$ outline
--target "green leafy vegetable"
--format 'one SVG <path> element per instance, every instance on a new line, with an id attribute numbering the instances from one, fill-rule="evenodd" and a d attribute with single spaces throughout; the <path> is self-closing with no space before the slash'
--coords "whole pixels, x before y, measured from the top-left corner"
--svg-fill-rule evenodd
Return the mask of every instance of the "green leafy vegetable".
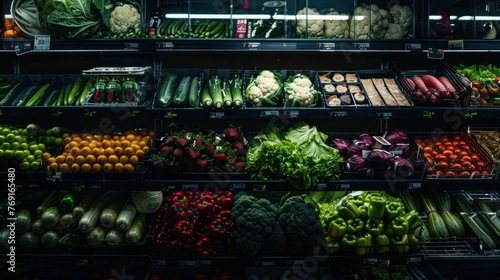
<path id="1" fill-rule="evenodd" d="M 461 74 L 466 77 L 471 81 L 475 81 L 483 83 L 496 79 L 495 78 L 500 76 L 500 69 L 494 65 L 488 64 L 490 65 L 478 65 L 474 64 L 469 66 L 462 64 L 457 65 L 459 66 L 455 66 L 456 70 Z"/>

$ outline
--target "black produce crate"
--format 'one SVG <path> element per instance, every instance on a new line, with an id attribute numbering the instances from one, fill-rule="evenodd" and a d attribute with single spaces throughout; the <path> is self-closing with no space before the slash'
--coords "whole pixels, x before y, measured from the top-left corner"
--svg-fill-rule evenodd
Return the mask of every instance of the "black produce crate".
<path id="1" fill-rule="evenodd" d="M 412 99 L 414 104 L 418 106 L 466 106 L 468 98 L 471 94 L 472 90 L 471 82 L 466 79 L 458 73 L 454 67 L 441 60 L 436 70 L 403 70 L 393 63 L 393 68 L 396 78 L 403 89 Z M 414 76 L 420 76 L 427 74 L 435 76 L 437 78 L 444 76 L 449 79 L 452 84 L 457 91 L 458 92 L 452 93 L 457 97 L 453 99 L 449 98 L 442 98 L 430 99 L 425 97 L 421 98 L 415 97 L 415 92 L 419 91 L 417 87 L 413 87 L 408 81 L 407 78 L 411 78 Z M 440 94 L 437 90 L 435 94 Z"/>
<path id="2" fill-rule="evenodd" d="M 396 75 L 394 71 L 390 70 L 386 70 L 374 69 L 372 70 L 358 70 L 357 73 L 360 78 L 361 79 L 376 78 L 389 79 L 393 79 L 408 103 L 408 105 L 402 105 L 400 104 L 392 106 L 387 104 L 384 106 L 391 107 L 400 107 L 405 108 L 409 107 L 414 106 L 414 104 L 411 97 L 407 94 Z"/>
<path id="3" fill-rule="evenodd" d="M 152 109 L 195 109 L 200 107 L 199 102 L 199 97 L 202 90 L 203 80 L 204 78 L 202 69 L 166 69 L 162 71 L 161 76 L 158 80 L 156 91 L 153 97 L 150 101 Z M 168 73 L 173 73 L 177 74 L 181 78 L 184 76 L 198 77 L 199 79 L 198 102 L 197 107 L 193 108 L 189 108 L 187 104 L 184 108 L 174 107 L 173 100 L 169 107 L 159 107 L 156 103 L 157 97 L 161 88 L 162 83 Z"/>
<path id="4" fill-rule="evenodd" d="M 317 72 L 317 79 L 318 87 L 320 87 L 323 95 L 323 101 L 327 108 L 347 108 L 366 107 L 371 106 L 371 103 L 363 88 L 358 75 L 356 71 L 348 71 L 326 70 L 322 70 Z M 337 98 L 344 95 L 350 96 L 351 103 L 350 104 L 343 102 L 339 106 L 330 105 L 328 101 L 330 97 L 336 96 Z M 355 100 L 353 95 L 357 92 L 353 92 L 348 88 L 351 86 L 355 86 L 359 87 L 360 92 L 365 96 L 365 102 L 359 103 Z M 343 85 L 347 87 L 347 92 L 338 92 L 336 87 L 340 85 Z M 332 77 L 336 74 L 343 76 L 343 80 L 334 81 Z M 345 80 L 346 74 L 353 74 L 356 79 L 349 80 Z M 327 91 L 331 87 L 335 87 L 335 91 Z"/>

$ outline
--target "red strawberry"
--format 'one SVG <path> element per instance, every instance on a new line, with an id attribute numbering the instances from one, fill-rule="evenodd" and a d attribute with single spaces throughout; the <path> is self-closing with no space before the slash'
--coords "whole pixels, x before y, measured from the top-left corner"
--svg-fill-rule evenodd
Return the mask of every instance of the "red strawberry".
<path id="1" fill-rule="evenodd" d="M 239 139 L 240 138 L 240 134 L 234 127 L 230 127 L 226 129 L 225 134 L 226 138 L 230 140 L 235 141 Z"/>
<path id="2" fill-rule="evenodd" d="M 213 156 L 214 155 L 215 147 L 213 144 L 207 144 L 205 147 L 206 154 L 210 156 Z"/>
<path id="3" fill-rule="evenodd" d="M 165 138 L 164 142 L 166 145 L 170 145 L 174 144 L 174 143 L 176 139 L 173 135 L 167 135 Z"/>
<path id="4" fill-rule="evenodd" d="M 184 152 L 181 148 L 177 148 L 173 151 L 173 155 L 178 161 L 182 161 L 182 160 L 184 156 Z"/>
<path id="5" fill-rule="evenodd" d="M 232 148 L 236 149 L 239 154 L 244 156 L 245 154 L 246 156 L 246 151 L 245 146 L 242 141 L 239 141 L 235 142 L 232 146 Z"/>
<path id="6" fill-rule="evenodd" d="M 229 158 L 229 162 L 231 165 L 235 165 L 238 161 L 239 160 L 237 156 L 232 156 Z"/>
<path id="7" fill-rule="evenodd" d="M 195 147 L 199 147 L 202 146 L 203 142 L 199 137 L 195 137 L 197 138 L 194 138 L 193 142 L 193 146 Z"/>
<path id="8" fill-rule="evenodd" d="M 196 169 L 201 172 L 205 172 L 207 169 L 209 165 L 209 162 L 207 160 L 203 159 L 199 159 L 195 161 L 196 167 Z"/>
<path id="9" fill-rule="evenodd" d="M 175 146 L 179 148 L 183 148 L 189 145 L 189 143 L 187 139 L 185 137 L 181 136 L 182 137 L 178 137 L 175 141 Z"/>
<path id="10" fill-rule="evenodd" d="M 213 156 L 215 163 L 222 164 L 226 162 L 227 154 L 221 151 L 216 151 Z"/>
<path id="11" fill-rule="evenodd" d="M 244 168 L 245 170 L 246 164 L 244 161 L 240 161 L 238 162 L 233 166 L 235 167 L 234 172 L 243 172 Z"/>
<path id="12" fill-rule="evenodd" d="M 188 156 L 191 158 L 196 160 L 196 159 L 200 158 L 201 154 L 201 152 L 200 151 L 193 148 L 189 148 L 188 151 Z"/>
<path id="13" fill-rule="evenodd" d="M 172 151 L 172 147 L 168 146 L 164 146 L 161 148 L 161 152 L 167 154 L 165 155 L 169 155 Z"/>

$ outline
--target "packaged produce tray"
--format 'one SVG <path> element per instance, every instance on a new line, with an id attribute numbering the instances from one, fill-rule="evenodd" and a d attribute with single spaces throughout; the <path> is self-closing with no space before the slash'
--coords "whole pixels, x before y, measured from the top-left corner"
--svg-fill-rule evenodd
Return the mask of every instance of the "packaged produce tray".
<path id="1" fill-rule="evenodd" d="M 318 85 L 321 89 L 326 107 L 343 107 L 350 108 L 371 106 L 370 101 L 363 88 L 358 75 L 355 71 L 347 71 L 323 70 L 317 72 L 317 77 Z M 361 94 L 361 97 L 355 96 L 357 94 Z"/>
<path id="2" fill-rule="evenodd" d="M 342 167 L 343 172 L 340 179 L 359 179 L 363 180 L 370 179 L 379 180 L 402 179 L 423 179 L 427 168 L 427 164 L 422 151 L 418 146 L 404 131 L 397 129 L 392 132 L 399 133 L 404 136 L 407 140 L 399 144 L 392 144 L 383 137 L 391 132 L 386 132 L 385 135 L 378 135 L 375 133 L 365 133 L 359 134 L 345 133 L 347 134 L 339 133 L 329 135 L 333 141 L 333 146 L 338 148 L 344 160 Z M 387 166 L 383 166 L 384 170 L 377 170 L 367 164 L 366 159 L 370 152 L 377 149 L 382 150 L 382 154 L 389 153 L 387 159 Z M 395 157 L 402 157 L 406 159 L 412 168 L 406 166 L 403 162 L 398 160 L 394 162 Z M 365 141 L 371 141 L 372 143 L 366 145 Z"/>
<path id="3" fill-rule="evenodd" d="M 412 99 L 414 104 L 418 106 L 464 106 L 472 91 L 471 83 L 457 72 L 455 68 L 443 61 L 441 61 L 435 70 L 407 70 L 400 69 L 397 65 L 393 64 L 393 69 L 396 77 L 403 89 Z M 430 75 L 437 79 L 444 77 L 450 82 L 453 89 L 449 86 L 448 87 L 443 83 L 446 89 L 446 90 L 429 89 L 427 85 L 427 91 L 422 91 L 412 79 L 414 76 L 422 77 L 425 75 Z"/>
<path id="4" fill-rule="evenodd" d="M 146 66 L 144 67 L 98 67 L 82 71 L 82 75 L 87 77 L 86 84 L 89 79 L 93 81 L 92 87 L 85 96 L 82 105 L 86 106 L 109 107 L 146 107 L 150 103 L 157 85 L 156 81 L 154 77 L 152 67 Z"/>
<path id="5" fill-rule="evenodd" d="M 374 91 L 378 91 L 379 101 L 376 105 L 372 97 L 372 106 L 401 107 L 410 107 L 414 105 L 410 97 L 407 95 L 395 74 L 393 70 L 385 70 L 376 69 L 372 70 L 364 70 L 356 71 L 364 86 L 364 91 L 367 96 L 371 96 L 375 95 L 375 99 L 377 99 Z M 368 88 L 371 88 L 372 93 L 369 92 Z"/>
<path id="6" fill-rule="evenodd" d="M 467 131 L 470 136 L 482 146 L 488 153 L 497 164 L 500 163 L 500 132 L 495 129 L 488 129 L 474 128 L 468 127 Z"/>
<path id="7" fill-rule="evenodd" d="M 480 179 L 495 179 L 497 175 L 497 167 L 491 156 L 487 153 L 488 152 L 463 129 L 459 132 L 446 134 L 430 135 L 418 135 L 412 136 L 414 141 L 420 146 L 429 165 L 426 175 L 426 179 L 467 179 L 471 180 Z"/>
<path id="8" fill-rule="evenodd" d="M 200 94 L 200 99 L 197 103 L 197 107 L 209 109 L 239 109 L 245 107 L 245 90 L 243 80 L 243 70 L 239 69 L 205 69 L 203 72 L 203 80 L 200 86 L 201 87 Z M 210 87 L 213 83 L 220 84 L 222 96 L 222 103 L 220 108 L 216 108 L 215 104 L 211 97 L 207 98 L 204 96 L 202 101 L 201 93 L 206 89 L 210 94 Z M 229 95 L 226 99 L 227 95 L 229 91 Z"/>
<path id="9" fill-rule="evenodd" d="M 283 70 L 284 76 L 283 90 L 284 106 L 290 108 L 295 107 L 299 107 L 303 109 L 311 108 L 324 107 L 322 95 L 319 84 L 316 79 L 316 72 L 308 70 Z M 298 89 L 305 89 L 312 97 L 312 99 L 304 100 L 294 97 Z M 307 83 L 303 85 L 301 83 Z M 295 82 L 293 81 L 298 78 Z M 309 81 L 308 83 L 307 78 Z"/>
<path id="10" fill-rule="evenodd" d="M 198 100 L 201 93 L 204 78 L 203 74 L 203 70 L 199 69 L 164 69 L 158 79 L 156 91 L 152 100 L 151 101 L 151 109 L 164 109 L 166 108 L 170 109 L 183 108 L 181 109 L 189 108 L 194 109 L 198 107 L 200 102 L 189 102 L 189 94 L 191 85 L 186 83 L 183 87 L 185 95 L 182 95 L 185 97 L 174 103 L 174 96 L 176 91 L 179 87 L 182 78 L 190 77 L 192 82 L 196 82 L 195 77 L 198 81 L 198 88 L 197 92 Z M 171 83 L 164 79 L 170 76 L 169 74 L 172 74 L 178 77 L 177 82 Z M 172 86 L 167 87 L 168 83 Z M 162 95 L 161 100 L 159 95 Z"/>

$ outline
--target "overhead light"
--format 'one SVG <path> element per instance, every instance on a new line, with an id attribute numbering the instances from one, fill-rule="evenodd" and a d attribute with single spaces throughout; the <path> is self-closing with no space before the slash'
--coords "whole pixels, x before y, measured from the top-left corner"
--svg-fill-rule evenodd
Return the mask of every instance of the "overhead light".
<path id="1" fill-rule="evenodd" d="M 429 18 L 429 20 L 441 20 L 442 18 L 442 16 L 440 15 L 430 15 Z M 448 18 L 450 18 L 450 20 L 456 20 L 458 17 L 454 15 L 452 15 Z"/>
<path id="2" fill-rule="evenodd" d="M 349 19 L 349 15 L 281 15 L 275 14 L 277 15 L 273 15 L 273 19 L 278 20 L 306 20 L 304 19 L 311 20 L 322 20 L 341 21 L 345 21 Z"/>
<path id="3" fill-rule="evenodd" d="M 458 20 L 463 21 L 475 20 L 482 21 L 496 21 L 500 20 L 500 16 L 466 16 L 462 16 L 458 18 Z"/>
<path id="4" fill-rule="evenodd" d="M 234 15 L 226 14 L 175 14 L 171 13 L 173 14 L 167 14 L 166 13 L 165 18 L 182 19 L 188 19 L 186 18 L 195 19 L 270 19 L 271 17 L 270 15 L 266 14 L 232 14 Z"/>

